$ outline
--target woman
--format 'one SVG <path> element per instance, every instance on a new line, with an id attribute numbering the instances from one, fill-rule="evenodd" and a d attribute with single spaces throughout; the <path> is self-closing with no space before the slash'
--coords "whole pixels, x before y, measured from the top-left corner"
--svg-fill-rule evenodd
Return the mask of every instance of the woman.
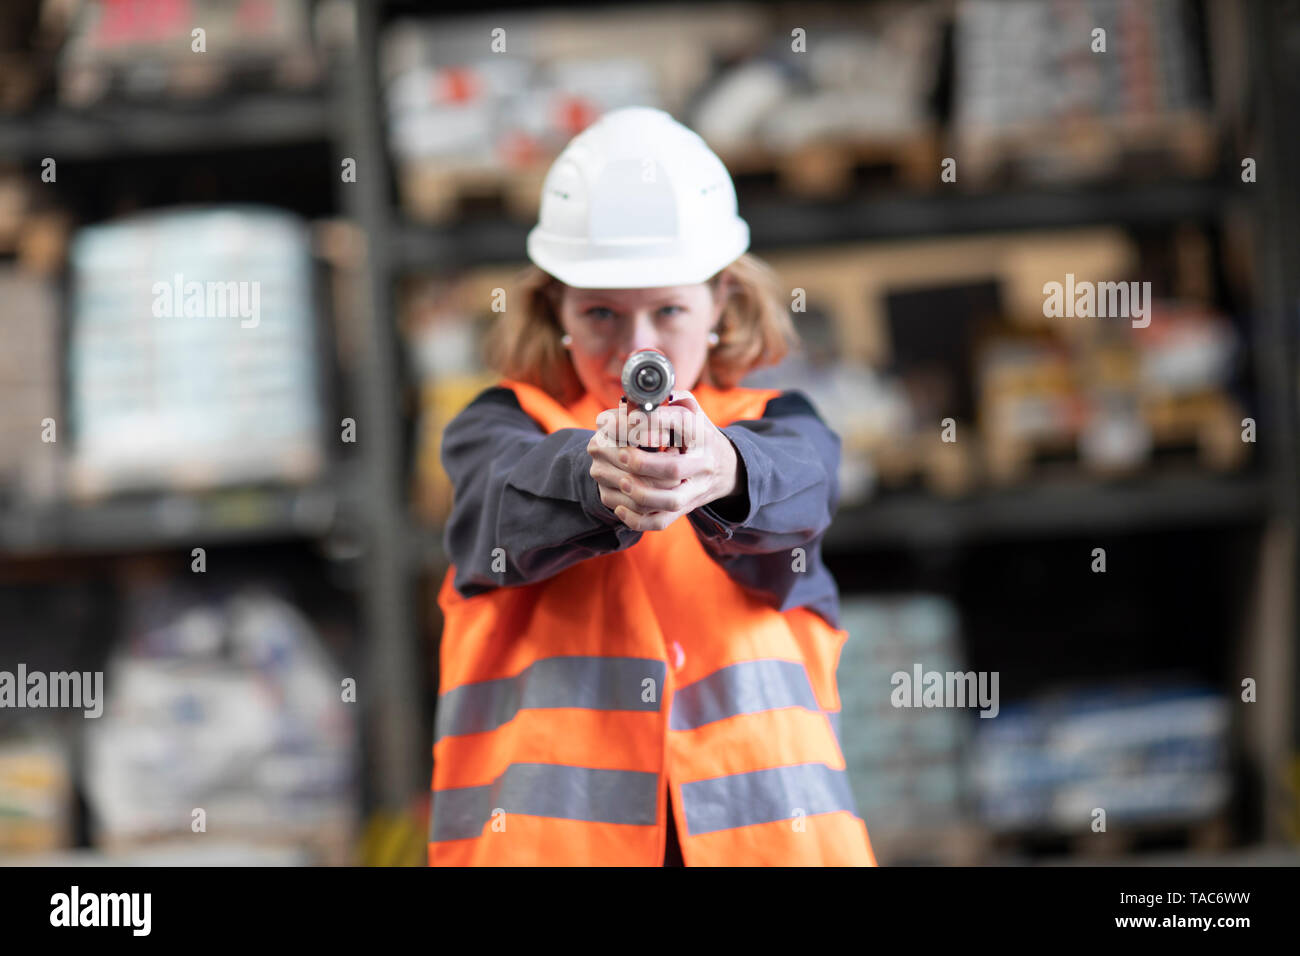
<path id="1" fill-rule="evenodd" d="M 820 542 L 836 506 L 839 441 L 800 393 L 738 388 L 749 369 L 779 361 L 794 333 L 768 269 L 747 253 L 749 238 L 727 170 L 701 139 L 658 109 L 631 108 L 610 112 L 569 144 L 545 178 L 540 223 L 527 240 L 532 267 L 494 345 L 502 383 L 481 393 L 445 430 L 442 459 L 456 491 L 445 543 L 453 563 L 438 597 L 444 613 L 429 859 L 435 864 L 648 865 L 875 865 L 866 829 L 855 810 L 837 737 L 836 663 L 842 642 L 836 585 L 821 561 Z M 620 370 L 630 351 L 648 346 L 666 353 L 677 374 L 673 398 L 650 414 L 650 426 L 685 436 L 690 444 L 663 453 L 636 448 L 620 418 Z"/>

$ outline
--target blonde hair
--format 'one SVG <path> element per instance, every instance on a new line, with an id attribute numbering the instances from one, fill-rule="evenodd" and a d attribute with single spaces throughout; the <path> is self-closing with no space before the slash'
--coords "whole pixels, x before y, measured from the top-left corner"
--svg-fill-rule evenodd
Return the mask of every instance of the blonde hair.
<path id="1" fill-rule="evenodd" d="M 716 296 L 724 274 L 731 278 L 731 290 L 717 326 L 719 341 L 709 352 L 705 373 L 713 385 L 723 388 L 733 387 L 753 369 L 778 363 L 799 341 L 772 267 L 748 252 L 707 281 Z M 561 341 L 562 330 L 558 310 L 565 284 L 532 264 L 515 277 L 512 301 L 523 306 L 508 310 L 489 340 L 487 365 L 503 377 L 540 387 L 563 405 L 577 400 L 585 390 Z"/>

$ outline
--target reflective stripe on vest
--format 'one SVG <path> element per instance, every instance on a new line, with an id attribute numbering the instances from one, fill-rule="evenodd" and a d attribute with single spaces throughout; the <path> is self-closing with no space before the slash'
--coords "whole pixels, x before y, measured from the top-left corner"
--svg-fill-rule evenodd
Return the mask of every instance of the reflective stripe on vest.
<path id="1" fill-rule="evenodd" d="M 458 840 L 479 837 L 494 812 L 537 816 L 592 822 L 651 826 L 656 823 L 657 774 L 554 765 L 515 763 L 489 786 L 437 790 L 438 813 L 434 814 L 430 837 L 432 841 Z"/>
<path id="2" fill-rule="evenodd" d="M 716 831 L 841 811 L 854 813 L 854 804 L 846 773 L 820 764 L 802 764 L 768 769 L 682 784 L 683 806 L 688 834 L 692 836 Z"/>
<path id="3" fill-rule="evenodd" d="M 838 740 L 839 701 L 833 675 L 845 634 L 805 607 L 780 612 L 738 584 L 706 553 L 690 521 L 681 518 L 663 531 L 648 532 L 625 550 L 587 559 L 537 583 L 462 597 L 454 590 L 455 567 L 448 570 L 438 597 L 445 616 L 435 747 L 429 854 L 430 864 L 660 865 L 667 832 L 667 790 L 671 785 L 687 865 L 874 865 L 868 834 L 855 809 Z M 567 409 L 533 386 L 507 381 L 527 413 L 548 433 L 564 428 L 592 428 L 600 408 L 589 395 Z M 691 391 L 715 426 L 758 417 L 775 391 L 700 387 Z"/>
<path id="4" fill-rule="evenodd" d="M 439 697 L 435 742 L 445 736 L 478 733 L 495 729 L 512 719 L 523 708 L 582 708 L 598 710 L 659 710 L 658 688 L 663 688 L 665 662 L 651 659 L 583 657 L 546 657 L 537 661 L 517 676 L 469 684 L 451 690 Z M 648 701 L 644 692 L 646 679 L 653 681 L 656 692 Z"/>
<path id="5" fill-rule="evenodd" d="M 819 710 L 809 679 L 803 665 L 797 662 L 776 660 L 757 660 L 737 663 L 723 668 L 704 678 L 677 690 L 671 711 L 670 728 L 674 730 L 686 730 L 741 714 L 794 706 L 814 711 Z"/>

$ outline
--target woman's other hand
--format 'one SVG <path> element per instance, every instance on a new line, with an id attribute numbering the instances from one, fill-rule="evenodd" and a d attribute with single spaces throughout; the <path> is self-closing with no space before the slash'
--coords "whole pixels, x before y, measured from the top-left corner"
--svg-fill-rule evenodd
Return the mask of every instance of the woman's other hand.
<path id="1" fill-rule="evenodd" d="M 738 483 L 739 460 L 733 444 L 709 419 L 690 392 L 674 390 L 671 404 L 661 406 L 649 414 L 646 429 L 650 434 L 680 436 L 681 446 L 664 452 L 647 451 L 630 444 L 619 444 L 619 409 L 607 409 L 597 417 L 597 429 L 587 447 L 592 459 L 590 474 L 597 483 L 602 503 L 612 510 L 627 527 L 637 531 L 662 530 L 682 516 L 713 501 L 734 495 Z M 630 441 L 627 432 L 621 438 Z"/>

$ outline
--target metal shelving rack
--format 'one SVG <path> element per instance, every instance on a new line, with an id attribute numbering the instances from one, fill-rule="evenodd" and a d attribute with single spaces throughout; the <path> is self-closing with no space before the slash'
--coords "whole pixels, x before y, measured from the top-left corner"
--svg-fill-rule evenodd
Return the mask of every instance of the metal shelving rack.
<path id="1" fill-rule="evenodd" d="M 985 492 L 950 500 L 919 492 L 892 495 L 875 505 L 842 510 L 826 536 L 824 547 L 828 554 L 899 548 L 918 550 L 953 547 L 990 540 L 1031 541 L 1049 536 L 1091 532 L 1146 531 L 1172 527 L 1262 521 L 1268 512 L 1267 482 L 1258 478 L 1190 474 L 1147 477 L 1100 487 L 1095 482 L 1080 479 Z"/>
<path id="2" fill-rule="evenodd" d="M 801 245 L 873 241 L 1091 225 L 1160 226 L 1182 221 L 1209 222 L 1221 213 L 1226 197 L 1220 183 L 1204 181 L 1115 187 L 1087 186 L 1070 189 L 1025 190 L 989 194 L 935 193 L 914 196 L 877 198 L 858 196 L 832 202 L 795 199 L 747 199 L 744 210 L 755 249 L 797 247 Z M 397 224 L 389 243 L 394 267 L 411 269 L 435 263 L 450 265 L 519 262 L 530 226 L 519 222 L 488 220 L 452 227 Z"/>
<path id="3" fill-rule="evenodd" d="M 368 738 L 370 802 L 386 809 L 407 809 L 411 796 L 428 786 L 413 770 L 424 747 L 424 729 L 411 704 L 420 699 L 410 571 L 436 559 L 438 549 L 413 535 L 406 519 L 395 373 L 399 367 L 383 247 L 372 245 L 361 300 L 363 350 L 340 404 L 358 421 L 359 467 L 339 462 L 330 474 L 308 487 L 270 486 L 219 489 L 194 497 L 165 491 L 83 504 L 57 502 L 23 511 L 0 511 L 0 563 L 88 554 L 106 555 L 189 548 L 193 543 L 249 545 L 297 539 L 324 542 L 340 527 L 359 530 L 362 538 L 360 604 L 364 665 L 359 696 Z M 338 171 L 341 157 L 354 157 L 361 171 L 356 184 L 338 182 L 335 205 L 372 235 L 386 236 L 388 199 L 382 141 L 376 118 L 374 6 L 360 3 L 358 55 L 335 64 L 322 88 L 313 91 L 246 93 L 199 104 L 111 104 L 91 111 L 50 108 L 25 116 L 0 118 L 0 154 L 30 164 L 47 155 L 81 162 L 202 152 L 218 141 L 224 151 L 321 145 L 320 161 Z"/>
<path id="4" fill-rule="evenodd" d="M 88 110 L 54 109 L 26 119 L 0 118 L 0 155 L 25 159 L 50 155 L 63 159 L 91 159 L 119 153 L 165 153 L 199 149 L 211 143 L 214 130 L 221 130 L 224 146 L 231 149 L 322 140 L 332 134 L 330 103 L 318 93 L 286 93 L 266 92 L 205 105 L 203 109 L 188 109 L 170 105 L 110 105 Z"/>

